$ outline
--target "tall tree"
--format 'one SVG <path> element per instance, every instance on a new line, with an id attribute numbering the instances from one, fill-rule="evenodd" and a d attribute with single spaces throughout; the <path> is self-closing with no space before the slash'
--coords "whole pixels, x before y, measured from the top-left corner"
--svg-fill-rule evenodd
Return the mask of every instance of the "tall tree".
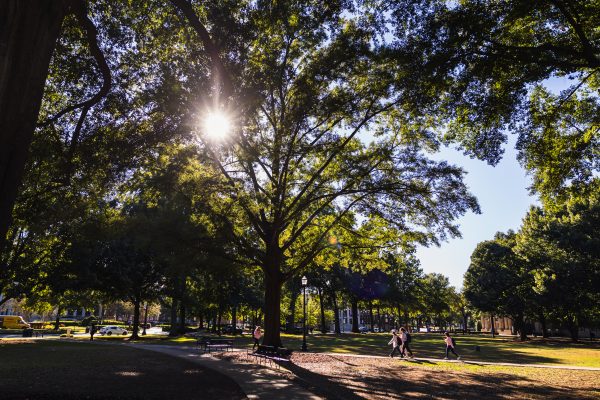
<path id="1" fill-rule="evenodd" d="M 573 340 L 577 340 L 580 326 L 598 321 L 600 316 L 598 287 L 600 287 L 600 246 L 598 242 L 600 221 L 600 205 L 597 179 L 591 189 L 592 196 L 573 196 L 566 202 L 554 205 L 550 210 L 532 208 L 525 219 L 518 238 L 517 252 L 537 267 L 532 271 L 535 280 L 532 286 L 536 293 L 542 298 L 537 300 L 548 309 L 550 316 L 566 326 L 570 331 Z"/>
<path id="2" fill-rule="evenodd" d="M 471 262 L 464 278 L 464 294 L 467 300 L 480 311 L 511 317 L 515 328 L 520 334 L 521 341 L 526 338 L 524 318 L 532 310 L 533 296 L 533 283 L 530 266 L 525 259 L 516 254 L 515 249 L 517 236 L 512 230 L 505 234 L 498 232 L 493 240 L 479 243 L 471 257 Z"/>
<path id="3" fill-rule="evenodd" d="M 421 281 L 421 285 L 423 306 L 426 315 L 435 322 L 437 326 L 441 328 L 444 327 L 446 319 L 444 317 L 450 310 L 450 304 L 453 298 L 454 289 L 450 286 L 448 277 L 438 273 L 429 273 L 424 276 Z"/>
<path id="4" fill-rule="evenodd" d="M 203 131 L 205 149 L 231 186 L 227 195 L 246 218 L 246 256 L 263 269 L 265 282 L 265 344 L 281 345 L 279 330 L 281 285 L 308 266 L 317 254 L 328 246 L 326 239 L 330 230 L 349 212 L 378 215 L 404 231 L 406 237 L 426 243 L 459 234 L 451 220 L 468 210 L 477 210 L 477 204 L 461 182 L 462 171 L 447 164 L 428 161 L 419 150 L 437 147 L 427 133 L 411 124 L 410 114 L 400 111 L 406 95 L 396 80 L 403 73 L 402 69 L 389 62 L 384 51 L 376 47 L 376 33 L 359 14 L 347 8 L 345 3 L 312 4 L 289 2 L 273 4 L 256 3 L 246 8 L 247 20 L 255 34 L 239 56 L 234 85 L 237 89 L 233 102 L 225 105 L 221 111 L 230 112 L 235 124 L 234 134 L 221 145 L 207 139 L 211 132 Z M 358 139 L 371 131 L 372 139 L 368 145 Z M 199 114 L 187 116 L 191 122 L 203 117 Z M 229 50 L 217 44 L 223 53 Z"/>

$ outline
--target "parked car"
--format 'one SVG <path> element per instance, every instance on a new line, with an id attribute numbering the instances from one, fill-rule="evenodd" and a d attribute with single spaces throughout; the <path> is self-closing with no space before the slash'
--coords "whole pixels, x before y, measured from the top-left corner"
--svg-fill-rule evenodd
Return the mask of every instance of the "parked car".
<path id="1" fill-rule="evenodd" d="M 365 326 L 359 326 L 359 332 L 362 333 L 367 333 L 369 332 L 369 328 Z"/>
<path id="2" fill-rule="evenodd" d="M 221 332 L 225 334 L 232 334 L 233 332 L 233 325 L 225 325 L 221 327 Z M 242 329 L 238 327 L 236 327 L 236 333 L 242 334 Z"/>
<path id="3" fill-rule="evenodd" d="M 100 328 L 99 332 L 101 335 L 105 335 L 110 336 L 114 334 L 125 335 L 129 334 L 127 330 L 121 327 L 117 326 L 107 326 Z"/>

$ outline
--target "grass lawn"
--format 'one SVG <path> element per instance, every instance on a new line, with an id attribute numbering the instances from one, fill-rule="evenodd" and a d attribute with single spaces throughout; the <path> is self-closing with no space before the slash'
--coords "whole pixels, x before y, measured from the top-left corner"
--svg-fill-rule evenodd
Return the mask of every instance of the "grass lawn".
<path id="1" fill-rule="evenodd" d="M 497 337 L 493 339 L 489 336 L 473 335 L 456 335 L 457 351 L 464 360 L 537 364 L 565 365 L 595 367 L 600 367 L 600 342 L 591 343 L 588 341 L 575 344 L 567 340 L 559 339 L 546 340 L 534 339 L 524 342 L 519 342 L 510 337 Z M 318 334 L 308 336 L 307 340 L 309 351 L 375 355 L 387 355 L 391 349 L 387 344 L 390 338 L 389 334 L 368 333 L 364 334 L 322 335 Z M 411 346 L 415 357 L 432 358 L 443 358 L 445 347 L 441 334 L 419 334 L 413 334 Z M 146 343 L 195 346 L 195 339 L 190 337 L 180 337 L 172 338 L 148 335 L 141 340 Z M 291 349 L 301 349 L 302 336 L 282 334 L 283 345 Z M 223 337 L 234 338 L 236 347 L 252 347 L 251 335 L 233 336 L 224 335 Z M 97 337 L 101 340 L 125 340 L 121 337 Z M 480 351 L 475 351 L 475 346 L 479 346 Z"/>
<path id="2" fill-rule="evenodd" d="M 83 343 L 70 340 L 42 340 L 36 341 L 14 340 L 1 340 L 0 345 L 0 396 L 2 400 L 30 399 L 49 400 L 58 399 L 62 400 L 81 399 L 101 400 L 108 399 L 164 399 L 180 398 L 185 399 L 241 399 L 245 397 L 239 386 L 226 376 L 204 368 L 191 362 L 166 355 L 130 348 L 120 345 Z"/>
<path id="3" fill-rule="evenodd" d="M 464 360 L 540 364 L 575 365 L 579 366 L 600 367 L 600 343 L 593 343 L 588 342 L 575 344 L 565 340 L 552 340 L 548 341 L 532 340 L 525 342 L 516 341 L 509 337 L 492 338 L 488 336 L 473 335 L 459 336 L 455 336 L 457 344 L 457 351 Z M 371 334 L 345 334 L 338 337 L 331 335 L 314 335 L 308 338 L 308 345 L 310 351 L 381 355 L 387 355 L 391 349 L 387 344 L 391 336 L 387 334 Z M 441 334 L 412 334 L 413 339 L 410 346 L 416 357 L 433 358 L 444 358 L 445 345 Z M 301 344 L 301 337 L 289 337 L 283 339 L 285 344 L 292 348 L 299 348 Z M 480 351 L 474 349 L 479 345 Z"/>

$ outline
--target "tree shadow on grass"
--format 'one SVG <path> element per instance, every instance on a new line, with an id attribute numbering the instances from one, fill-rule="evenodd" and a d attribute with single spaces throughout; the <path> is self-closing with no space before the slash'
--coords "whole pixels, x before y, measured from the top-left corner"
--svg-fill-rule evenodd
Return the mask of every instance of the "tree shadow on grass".
<path id="1" fill-rule="evenodd" d="M 354 369 L 350 367 L 344 368 L 338 364 L 338 368 L 332 368 L 331 374 L 321 374 L 291 362 L 287 367 L 299 383 L 311 391 L 328 399 L 347 399 L 351 400 L 368 399 L 437 398 L 453 399 L 474 398 L 498 399 L 515 398 L 550 399 L 587 399 L 595 398 L 593 391 L 550 386 L 534 380 L 519 376 L 498 373 L 494 374 L 442 371 L 416 368 L 404 369 L 402 363 L 392 367 L 385 365 L 379 368 Z"/>

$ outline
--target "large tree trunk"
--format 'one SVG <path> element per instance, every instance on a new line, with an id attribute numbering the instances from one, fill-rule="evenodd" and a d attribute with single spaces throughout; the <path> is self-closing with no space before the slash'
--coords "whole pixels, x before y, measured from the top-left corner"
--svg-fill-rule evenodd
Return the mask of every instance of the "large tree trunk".
<path id="1" fill-rule="evenodd" d="M 140 316 L 140 302 L 141 304 L 140 298 L 136 296 L 133 300 L 134 308 L 133 324 L 132 329 L 132 333 L 129 339 L 130 340 L 134 340 L 139 339 L 138 332 L 139 328 Z"/>
<path id="2" fill-rule="evenodd" d="M 569 331 L 570 335 L 571 338 L 573 342 L 578 342 L 578 339 L 579 327 L 575 318 L 571 317 L 570 316 L 567 322 L 567 327 Z"/>
<path id="3" fill-rule="evenodd" d="M 174 298 L 172 298 L 172 300 L 170 312 L 170 325 L 169 336 L 177 336 L 177 311 L 178 301 Z"/>
<path id="4" fill-rule="evenodd" d="M 198 329 L 200 330 L 204 328 L 204 313 L 201 311 L 198 316 L 199 320 L 199 327 Z"/>
<path id="5" fill-rule="evenodd" d="M 354 299 L 351 300 L 352 320 L 352 325 L 351 332 L 355 333 L 359 333 L 358 312 L 358 300 Z"/>
<path id="6" fill-rule="evenodd" d="M 540 313 L 540 322 L 542 329 L 542 337 L 545 338 L 549 337 L 548 332 L 546 320 L 545 315 L 542 313 Z"/>
<path id="7" fill-rule="evenodd" d="M 332 289 L 332 300 L 334 312 L 334 330 L 335 334 L 341 334 L 340 324 L 339 311 L 336 294 Z"/>
<path id="8" fill-rule="evenodd" d="M 323 290 L 319 287 L 318 286 L 318 291 L 320 307 L 321 323 L 321 331 L 323 334 L 327 332 L 328 329 L 327 329 L 325 317 L 325 313 L 323 295 L 324 295 Z"/>
<path id="9" fill-rule="evenodd" d="M 59 330 L 60 326 L 60 318 L 61 308 L 59 307 L 57 307 L 57 312 L 55 322 L 54 330 Z"/>
<path id="10" fill-rule="evenodd" d="M 381 315 L 380 310 L 380 306 L 378 303 L 376 307 L 377 317 L 377 321 L 378 331 L 381 332 L 382 332 Z"/>
<path id="11" fill-rule="evenodd" d="M 372 332 L 374 332 L 374 323 L 373 306 L 372 301 L 369 301 L 368 305 L 369 305 L 370 326 L 371 333 Z"/>
<path id="12" fill-rule="evenodd" d="M 281 314 L 280 305 L 282 283 L 283 283 L 279 269 L 279 265 L 277 265 L 277 270 L 272 269 L 265 271 L 265 286 L 264 319 L 264 334 L 263 345 L 281 347 L 282 345 L 280 335 L 280 318 Z"/>
<path id="13" fill-rule="evenodd" d="M 237 323 L 237 307 L 234 305 L 232 308 L 232 322 L 231 320 L 232 328 L 232 332 L 234 336 L 236 335 Z"/>
<path id="14" fill-rule="evenodd" d="M 186 330 L 186 310 L 185 305 L 182 300 L 179 303 L 179 321 L 178 332 L 181 334 L 185 334 Z"/>
<path id="15" fill-rule="evenodd" d="M 217 333 L 217 329 L 218 321 L 217 323 L 218 313 L 216 312 L 214 312 L 212 316 L 212 322 L 211 333 Z"/>
<path id="16" fill-rule="evenodd" d="M 266 241 L 267 247 L 263 266 L 265 286 L 264 311 L 264 334 L 263 345 L 281 347 L 282 345 L 280 334 L 281 316 L 281 310 L 280 306 L 282 286 L 284 282 L 284 277 L 281 271 L 281 266 L 283 262 L 283 253 L 279 247 L 279 238 L 277 234 L 272 232 L 267 235 L 268 239 Z"/>
<path id="17" fill-rule="evenodd" d="M 492 313 L 490 316 L 490 327 L 492 338 L 496 337 L 495 336 L 494 318 L 494 316 Z"/>
<path id="18" fill-rule="evenodd" d="M 513 317 L 513 323 L 515 328 L 519 334 L 520 341 L 523 341 L 527 340 L 527 337 L 525 329 L 524 317 L 523 314 L 518 314 L 514 316 Z"/>
<path id="19" fill-rule="evenodd" d="M 41 0 L 2 0 L 0 4 L 0 253 L 3 249 L 8 229 L 11 223 L 12 208 L 22 179 L 30 145 L 38 116 L 49 65 L 63 20 L 67 12 L 67 2 L 58 0 L 53 1 Z"/>
<path id="20" fill-rule="evenodd" d="M 216 328 L 218 336 L 221 336 L 222 332 L 222 325 L 221 327 L 222 321 L 222 307 L 223 306 L 219 305 L 217 313 Z"/>

